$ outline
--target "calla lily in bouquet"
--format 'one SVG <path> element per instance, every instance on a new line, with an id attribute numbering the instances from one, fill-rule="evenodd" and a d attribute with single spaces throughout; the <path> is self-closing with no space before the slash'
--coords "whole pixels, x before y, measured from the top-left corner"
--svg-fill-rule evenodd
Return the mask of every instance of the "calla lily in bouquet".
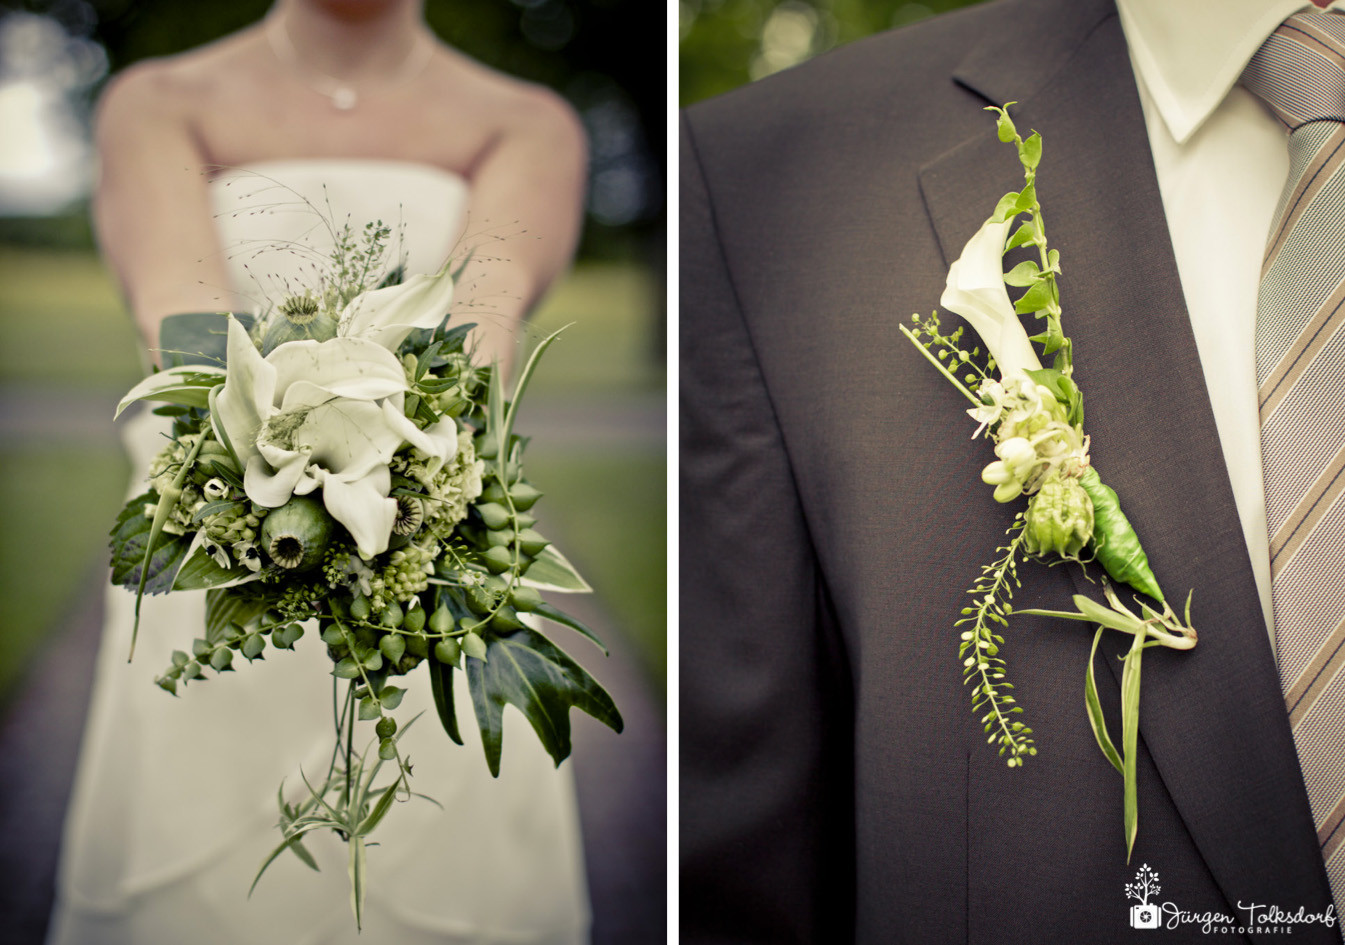
<path id="1" fill-rule="evenodd" d="M 394 716 L 408 685 L 429 685 L 447 737 L 461 744 L 452 691 L 455 673 L 466 675 L 490 772 L 499 774 L 504 706 L 511 703 L 525 715 L 557 765 L 570 753 L 569 709 L 576 706 L 620 732 L 622 719 L 610 696 L 579 664 L 537 629 L 536 616 L 560 623 L 602 646 L 587 627 L 543 600 L 540 591 L 587 591 L 587 584 L 535 526 L 531 509 L 542 494 L 523 476 L 523 440 L 512 431 L 521 396 L 554 334 L 538 344 L 507 398 L 498 369 L 474 365 L 466 348 L 470 325 L 447 325 L 457 270 L 450 261 L 437 273 L 365 285 L 385 251 L 389 228 L 371 224 L 360 243 L 345 232 L 323 286 L 288 296 L 257 325 L 241 315 L 175 315 L 164 322 L 160 341 L 172 364 L 130 390 L 117 412 L 140 400 L 165 402 L 156 412 L 172 418 L 172 435 L 149 469 L 149 489 L 124 507 L 111 534 L 113 581 L 136 592 L 136 615 L 144 593 L 206 590 L 206 623 L 191 652 L 176 651 L 156 683 L 169 692 L 293 646 L 310 629 L 325 643 L 334 685 L 345 689 L 336 704 L 336 738 L 327 772 L 299 803 L 280 802 L 282 840 L 257 874 L 288 849 L 313 866 L 303 841 L 310 831 L 330 828 L 348 842 L 354 913 L 362 921 L 366 841 L 397 799 L 409 798 L 411 768 L 398 743 L 415 718 L 401 724 Z M 357 722 L 373 725 L 364 750 L 357 748 Z"/>
<path id="2" fill-rule="evenodd" d="M 951 268 L 940 305 L 964 318 L 989 351 L 984 360 L 979 347 L 965 348 L 962 327 L 943 335 L 938 316 L 912 316 L 916 327 L 900 329 L 973 404 L 967 412 L 979 425 L 974 435 L 992 439 L 996 458 L 983 469 L 982 478 L 1000 503 L 1028 497 L 1009 529 L 1009 541 L 969 591 L 973 602 L 962 610 L 960 651 L 965 679 L 973 687 L 973 705 L 989 741 L 1013 768 L 1037 753 L 1030 729 L 1009 689 L 1001 632 L 1015 613 L 1058 617 L 1098 625 L 1084 681 L 1086 711 L 1102 753 L 1123 777 L 1123 821 L 1127 854 L 1132 850 L 1138 827 L 1137 788 L 1138 711 L 1143 650 L 1156 645 L 1185 651 L 1198 642 L 1190 621 L 1190 595 L 1181 618 L 1167 601 L 1117 497 L 1091 465 L 1081 391 L 1073 379 L 1072 344 L 1063 331 L 1057 278 L 1061 271 L 1058 251 L 1048 249 L 1034 182 L 1043 147 L 1038 133 L 1021 138 L 1005 108 L 996 108 L 999 139 L 1015 145 L 1027 179 L 1023 190 L 1006 194 Z M 1075 611 L 1016 610 L 1010 603 L 1021 558 L 1102 566 L 1104 604 L 1086 595 L 1074 595 Z M 1121 747 L 1111 739 L 1098 696 L 1093 667 L 1099 641 L 1107 629 L 1132 636 L 1121 675 Z M 1038 258 L 1024 260 L 1005 273 L 1003 256 L 1018 247 L 1036 248 Z M 1127 585 L 1153 602 L 1137 598 L 1135 611 L 1123 603 L 1113 584 Z M 1043 331 L 1030 339 L 1018 316 L 1031 313 L 1046 323 Z M 1051 368 L 1042 367 L 1033 343 L 1053 358 Z M 1026 289 L 1016 301 L 1009 299 L 1008 286 Z"/>

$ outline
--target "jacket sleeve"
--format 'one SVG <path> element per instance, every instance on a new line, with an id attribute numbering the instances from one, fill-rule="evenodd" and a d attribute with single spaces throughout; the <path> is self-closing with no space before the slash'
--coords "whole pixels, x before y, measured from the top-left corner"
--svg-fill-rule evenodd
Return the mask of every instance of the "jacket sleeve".
<path id="1" fill-rule="evenodd" d="M 680 289 L 680 722 L 681 940 L 691 943 L 844 941 L 851 933 L 853 906 L 853 710 L 849 674 L 840 653 L 785 443 L 716 228 L 713 200 L 687 124 L 683 125 L 681 158 Z"/>

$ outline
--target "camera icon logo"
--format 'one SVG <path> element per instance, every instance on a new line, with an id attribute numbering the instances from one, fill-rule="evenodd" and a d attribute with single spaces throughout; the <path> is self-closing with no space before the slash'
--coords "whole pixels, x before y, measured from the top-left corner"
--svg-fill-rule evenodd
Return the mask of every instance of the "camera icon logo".
<path id="1" fill-rule="evenodd" d="M 1130 906 L 1130 927 L 1137 929 L 1155 929 L 1159 927 L 1160 921 L 1160 912 L 1157 904 L 1140 904 Z"/>

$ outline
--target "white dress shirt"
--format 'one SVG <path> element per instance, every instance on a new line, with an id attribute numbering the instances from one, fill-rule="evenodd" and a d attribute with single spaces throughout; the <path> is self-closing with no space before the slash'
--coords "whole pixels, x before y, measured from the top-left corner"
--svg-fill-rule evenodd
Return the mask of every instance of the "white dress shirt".
<path id="1" fill-rule="evenodd" d="M 1117 0 L 1122 27 L 1128 42 L 1175 257 L 1225 459 L 1265 618 L 1274 644 L 1271 583 L 1260 448 L 1254 337 L 1256 306 L 1262 258 L 1274 211 L 1288 175 L 1287 134 L 1261 101 L 1236 83 L 1247 62 L 1276 27 L 1291 14 L 1312 5 L 1301 0 Z"/>

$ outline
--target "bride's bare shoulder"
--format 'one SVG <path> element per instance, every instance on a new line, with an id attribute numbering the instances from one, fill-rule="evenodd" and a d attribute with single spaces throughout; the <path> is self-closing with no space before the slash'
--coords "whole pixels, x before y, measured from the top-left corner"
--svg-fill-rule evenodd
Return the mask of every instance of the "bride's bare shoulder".
<path id="1" fill-rule="evenodd" d="M 101 128 L 112 124 L 114 132 L 120 125 L 170 124 L 181 123 L 185 130 L 192 118 L 208 110 L 226 91 L 236 87 L 239 77 L 253 74 L 259 65 L 265 65 L 259 35 L 249 29 L 176 55 L 143 60 L 118 73 L 108 84 L 100 98 L 98 123 Z"/>
<path id="2" fill-rule="evenodd" d="M 499 72 L 449 47 L 440 47 L 433 61 L 431 76 L 446 97 L 479 116 L 482 125 L 492 126 L 505 133 L 543 134 L 561 140 L 582 142 L 583 130 L 578 115 L 564 98 L 546 87 Z"/>

